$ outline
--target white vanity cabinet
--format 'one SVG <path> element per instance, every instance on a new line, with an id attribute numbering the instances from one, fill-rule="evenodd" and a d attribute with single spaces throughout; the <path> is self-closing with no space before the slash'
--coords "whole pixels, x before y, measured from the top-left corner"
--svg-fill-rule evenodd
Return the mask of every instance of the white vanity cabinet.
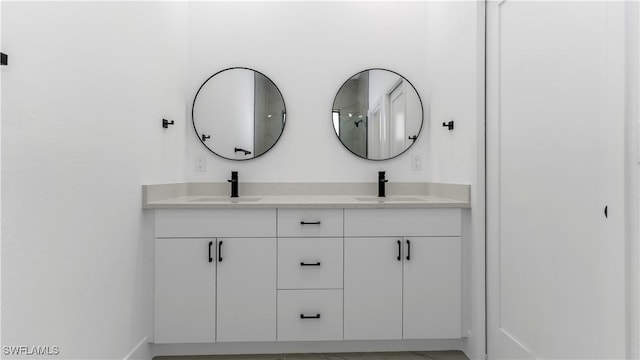
<path id="1" fill-rule="evenodd" d="M 304 208 L 268 209 L 169 209 L 155 210 L 155 343 L 269 342 L 359 340 L 461 339 L 461 289 L 462 285 L 461 212 L 460 208 L 380 209 L 335 208 L 327 209 Z"/>
<path id="2" fill-rule="evenodd" d="M 461 337 L 461 209 L 345 209 L 344 284 L 344 340 L 415 339 L 455 339 Z"/>
<path id="3" fill-rule="evenodd" d="M 276 209 L 244 209 L 240 210 L 216 209 L 155 210 L 155 290 L 154 343 L 183 343 L 276 341 Z"/>
<path id="4" fill-rule="evenodd" d="M 278 209 L 278 341 L 314 341 L 343 340 L 343 209 Z"/>

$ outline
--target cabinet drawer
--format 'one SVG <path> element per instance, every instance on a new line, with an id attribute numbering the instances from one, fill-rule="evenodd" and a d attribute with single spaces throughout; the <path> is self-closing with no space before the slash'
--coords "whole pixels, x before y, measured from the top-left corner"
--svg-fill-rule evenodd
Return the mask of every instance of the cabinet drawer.
<path id="1" fill-rule="evenodd" d="M 445 209 L 344 209 L 344 228 L 345 236 L 461 236 L 461 209 L 457 208 Z"/>
<path id="2" fill-rule="evenodd" d="M 155 237 L 276 237 L 276 209 L 164 209 L 155 211 Z"/>
<path id="3" fill-rule="evenodd" d="M 343 317 L 343 290 L 278 290 L 278 316 L 277 327 L 278 341 L 342 340 Z"/>
<path id="4" fill-rule="evenodd" d="M 303 236 L 330 237 L 339 237 L 343 235 L 343 209 L 278 209 L 278 236 L 283 237 L 299 237 Z"/>
<path id="5" fill-rule="evenodd" d="M 343 238 L 279 238 L 278 243 L 278 289 L 330 289 L 342 288 L 343 278 Z"/>

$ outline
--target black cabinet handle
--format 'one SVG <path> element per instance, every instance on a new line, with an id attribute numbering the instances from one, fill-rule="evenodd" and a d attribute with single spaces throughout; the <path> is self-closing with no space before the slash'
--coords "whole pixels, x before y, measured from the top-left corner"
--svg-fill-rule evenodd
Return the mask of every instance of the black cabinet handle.
<path id="1" fill-rule="evenodd" d="M 400 261 L 401 261 L 401 246 L 402 248 L 401 240 L 397 240 L 398 249 L 397 260 Z"/>
<path id="2" fill-rule="evenodd" d="M 219 241 L 218 246 L 218 261 L 221 262 L 223 261 L 221 249 L 222 247 L 223 241 Z"/>
<path id="3" fill-rule="evenodd" d="M 321 221 L 308 222 L 302 221 L 299 223 L 302 225 L 320 225 L 321 223 Z"/>
<path id="4" fill-rule="evenodd" d="M 314 263 L 310 263 L 300 262 L 300 266 L 320 266 L 321 264 L 319 260 L 318 262 Z"/>
<path id="5" fill-rule="evenodd" d="M 208 254 L 209 258 L 209 262 L 210 264 L 213 260 L 211 252 L 212 247 L 213 243 L 213 241 L 210 241 L 209 244 Z"/>
<path id="6" fill-rule="evenodd" d="M 310 316 L 304 315 L 305 314 L 300 314 L 300 318 L 303 319 L 320 319 L 321 316 L 318 312 L 318 314 Z"/>
<path id="7" fill-rule="evenodd" d="M 410 257 L 411 245 L 410 240 L 406 240 L 407 244 L 407 255 L 406 260 L 411 260 Z"/>

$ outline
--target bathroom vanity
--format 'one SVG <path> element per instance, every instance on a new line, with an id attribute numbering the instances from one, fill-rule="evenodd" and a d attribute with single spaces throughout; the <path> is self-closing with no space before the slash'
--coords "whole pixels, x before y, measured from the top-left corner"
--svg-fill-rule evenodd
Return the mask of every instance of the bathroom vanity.
<path id="1" fill-rule="evenodd" d="M 158 191 L 158 187 L 171 185 L 145 186 L 144 207 L 155 211 L 155 249 L 154 344 L 251 343 L 277 343 L 364 340 L 455 339 L 464 337 L 462 315 L 462 234 L 463 210 L 469 207 L 468 186 L 458 185 L 454 198 L 419 193 L 414 195 L 400 194 L 392 190 L 386 199 L 363 195 L 303 195 L 290 188 L 292 195 L 246 195 L 230 198 L 210 188 L 208 193 L 193 194 L 204 184 L 174 185 L 171 191 Z"/>

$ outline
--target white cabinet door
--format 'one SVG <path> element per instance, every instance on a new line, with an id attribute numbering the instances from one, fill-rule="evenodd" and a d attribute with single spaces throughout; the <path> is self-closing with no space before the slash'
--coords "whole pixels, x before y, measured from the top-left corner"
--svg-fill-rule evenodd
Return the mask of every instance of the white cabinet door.
<path id="1" fill-rule="evenodd" d="M 167 238 L 155 240 L 155 322 L 154 327 L 155 343 L 202 343 L 215 341 L 216 278 L 215 273 L 216 269 L 214 239 L 192 238 Z"/>
<path id="2" fill-rule="evenodd" d="M 403 270 L 403 339 L 432 339 L 461 338 L 461 239 L 457 237 L 406 237 L 404 241 Z"/>
<path id="3" fill-rule="evenodd" d="M 621 359 L 627 357 L 625 339 L 630 339 L 626 330 L 632 318 L 625 310 L 626 251 L 625 226 L 625 9 L 627 2 L 606 1 L 548 2 L 518 1 L 488 1 L 487 7 L 487 329 L 489 358 L 520 359 Z"/>
<path id="4" fill-rule="evenodd" d="M 217 304 L 217 341 L 276 341 L 276 238 L 219 238 L 217 246 L 217 289 L 218 293 Z"/>
<path id="5" fill-rule="evenodd" d="M 402 277 L 401 238 L 383 237 L 379 238 L 371 237 L 363 238 L 356 237 L 344 239 L 344 340 L 353 340 L 402 339 Z"/>

